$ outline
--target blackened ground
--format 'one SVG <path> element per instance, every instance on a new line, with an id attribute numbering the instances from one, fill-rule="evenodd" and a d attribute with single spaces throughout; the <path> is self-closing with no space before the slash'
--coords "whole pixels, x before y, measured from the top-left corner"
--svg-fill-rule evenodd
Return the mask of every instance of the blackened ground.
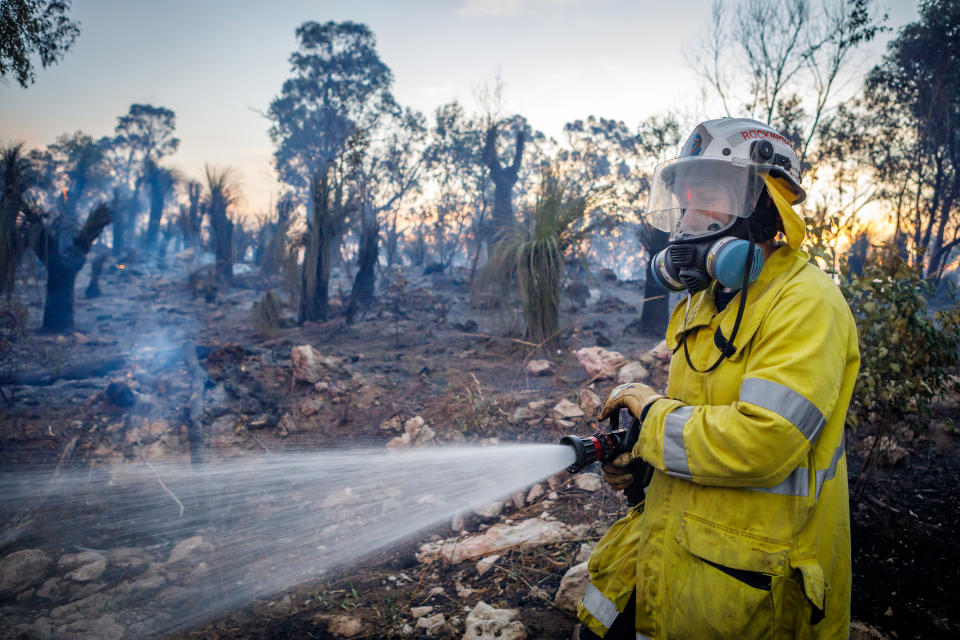
<path id="1" fill-rule="evenodd" d="M 940 437 L 918 440 L 909 457 L 892 467 L 875 469 L 860 489 L 854 481 L 863 461 L 851 455 L 851 533 L 853 552 L 852 616 L 900 639 L 960 638 L 960 460 L 957 434 L 944 433 Z"/>

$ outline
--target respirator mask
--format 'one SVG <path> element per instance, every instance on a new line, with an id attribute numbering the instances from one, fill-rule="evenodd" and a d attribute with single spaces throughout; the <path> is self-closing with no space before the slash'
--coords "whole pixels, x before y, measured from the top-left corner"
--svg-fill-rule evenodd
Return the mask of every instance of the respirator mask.
<path id="1" fill-rule="evenodd" d="M 705 289 L 716 279 L 724 287 L 739 289 L 758 278 L 763 265 L 763 252 L 755 243 L 766 239 L 751 234 L 750 218 L 763 191 L 763 170 L 755 166 L 695 157 L 684 157 L 659 165 L 654 174 L 650 206 L 645 216 L 648 222 L 660 230 L 669 232 L 670 245 L 651 259 L 651 274 L 656 282 L 669 290 L 680 291 L 685 289 L 692 294 Z"/>

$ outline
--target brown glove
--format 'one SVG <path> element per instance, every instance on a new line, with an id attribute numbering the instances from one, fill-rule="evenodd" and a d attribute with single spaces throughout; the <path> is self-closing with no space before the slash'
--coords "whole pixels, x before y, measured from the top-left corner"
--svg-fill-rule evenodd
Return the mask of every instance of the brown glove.
<path id="1" fill-rule="evenodd" d="M 635 418 L 640 419 L 644 408 L 656 401 L 665 397 L 645 384 L 641 383 L 629 383 L 620 385 L 612 390 L 603 405 L 599 414 L 598 421 L 602 421 L 621 408 L 625 406 Z"/>
<path id="2" fill-rule="evenodd" d="M 618 491 L 622 491 L 632 484 L 634 479 L 629 470 L 629 466 L 633 458 L 630 453 L 622 453 L 611 461 L 601 465 L 603 478 L 612 488 Z"/>

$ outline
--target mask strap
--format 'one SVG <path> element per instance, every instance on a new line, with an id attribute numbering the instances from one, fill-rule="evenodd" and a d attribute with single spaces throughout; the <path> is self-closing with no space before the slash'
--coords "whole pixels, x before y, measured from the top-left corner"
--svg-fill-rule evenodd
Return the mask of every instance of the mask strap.
<path id="1" fill-rule="evenodd" d="M 688 365 L 695 373 L 709 373 L 716 369 L 725 358 L 731 357 L 737 352 L 734 342 L 740 326 L 747 296 L 754 255 L 755 242 L 752 232 L 748 225 L 747 230 L 749 245 L 744 271 L 737 314 L 729 342 L 723 335 L 719 327 L 714 334 L 714 342 L 721 354 L 712 366 L 704 370 L 697 369 L 692 363 L 687 346 L 687 336 L 688 332 L 686 328 L 687 314 L 685 313 L 682 342 L 685 358 Z M 689 311 L 690 295 L 687 302 L 687 313 Z"/>

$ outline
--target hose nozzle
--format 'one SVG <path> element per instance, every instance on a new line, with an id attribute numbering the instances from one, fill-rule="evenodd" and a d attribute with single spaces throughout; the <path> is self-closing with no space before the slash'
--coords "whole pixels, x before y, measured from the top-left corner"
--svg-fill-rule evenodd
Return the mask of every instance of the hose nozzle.
<path id="1" fill-rule="evenodd" d="M 626 450 L 627 431 L 622 429 L 606 432 L 599 432 L 586 436 L 567 435 L 560 439 L 560 443 L 565 444 L 573 448 L 576 456 L 575 462 L 565 469 L 571 473 L 576 473 L 595 462 L 608 462 Z"/>

